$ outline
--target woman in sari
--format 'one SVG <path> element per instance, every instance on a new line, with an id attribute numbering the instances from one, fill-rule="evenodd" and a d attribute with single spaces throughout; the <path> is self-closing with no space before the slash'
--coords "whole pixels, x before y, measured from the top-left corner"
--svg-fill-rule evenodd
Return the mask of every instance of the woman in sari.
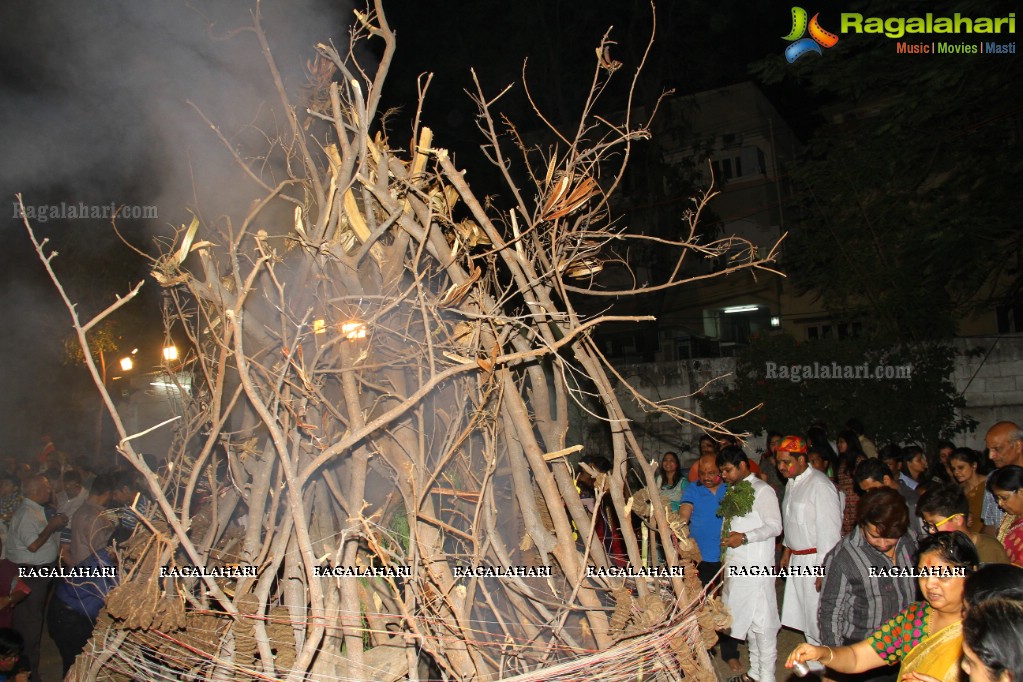
<path id="1" fill-rule="evenodd" d="M 1010 562 L 1017 566 L 1023 566 L 1023 467 L 1011 465 L 996 470 L 988 476 L 987 487 L 994 496 L 999 506 L 1006 514 L 999 532 L 998 538 L 1002 543 Z"/>
<path id="2" fill-rule="evenodd" d="M 886 623 L 870 637 L 853 645 L 835 648 L 802 643 L 791 652 L 785 666 L 790 669 L 795 662 L 818 661 L 834 671 L 844 673 L 861 673 L 885 665 L 900 664 L 899 679 L 914 672 L 917 676 L 929 676 L 945 682 L 957 682 L 962 644 L 962 618 L 964 585 L 967 577 L 975 571 L 979 561 L 975 547 L 966 535 L 959 531 L 928 536 L 920 542 L 917 561 L 918 583 L 926 601 L 913 603 Z"/>
<path id="3" fill-rule="evenodd" d="M 985 529 L 982 515 L 985 495 L 991 495 L 987 491 L 985 486 L 986 480 L 985 476 L 979 473 L 980 455 L 976 451 L 965 447 L 954 450 L 950 456 L 948 461 L 955 482 L 960 485 L 967 497 L 970 507 L 970 515 L 969 528 L 971 532 L 981 532 Z"/>

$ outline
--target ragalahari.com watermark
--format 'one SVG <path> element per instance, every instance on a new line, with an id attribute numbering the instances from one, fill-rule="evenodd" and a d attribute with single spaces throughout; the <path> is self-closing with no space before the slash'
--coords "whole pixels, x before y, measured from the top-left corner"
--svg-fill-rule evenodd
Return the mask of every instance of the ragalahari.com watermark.
<path id="1" fill-rule="evenodd" d="M 45 223 L 52 220 L 112 219 L 116 217 L 123 220 L 158 219 L 158 211 L 156 205 L 104 204 L 87 204 L 83 202 L 75 203 L 62 202 L 58 204 L 23 205 L 12 201 L 12 218 L 19 220 L 26 219 L 38 223 Z"/>
<path id="2" fill-rule="evenodd" d="M 868 362 L 852 365 L 833 362 L 829 364 L 816 361 L 811 364 L 799 365 L 780 364 L 773 362 L 765 362 L 765 379 L 787 380 L 796 383 L 801 381 L 821 379 L 828 380 L 908 380 L 912 375 L 912 365 L 890 365 L 882 364 L 872 365 Z"/>

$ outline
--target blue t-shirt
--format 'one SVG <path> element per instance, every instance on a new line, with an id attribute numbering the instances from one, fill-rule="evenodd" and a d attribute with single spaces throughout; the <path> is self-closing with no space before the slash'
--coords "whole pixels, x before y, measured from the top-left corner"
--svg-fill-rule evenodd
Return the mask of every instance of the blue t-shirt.
<path id="1" fill-rule="evenodd" d="M 703 561 L 716 562 L 721 561 L 721 534 L 723 519 L 717 516 L 717 511 L 725 495 L 727 487 L 722 481 L 715 494 L 699 482 L 686 487 L 679 504 L 688 503 L 693 505 L 693 512 L 690 519 L 690 535 L 697 543 Z"/>

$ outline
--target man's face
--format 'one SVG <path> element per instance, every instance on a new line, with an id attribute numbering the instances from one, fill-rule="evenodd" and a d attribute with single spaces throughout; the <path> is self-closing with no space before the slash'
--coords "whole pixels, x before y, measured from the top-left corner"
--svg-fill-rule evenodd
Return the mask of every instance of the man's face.
<path id="1" fill-rule="evenodd" d="M 52 494 L 52 489 L 49 481 L 45 478 L 40 478 L 38 483 L 27 497 L 38 504 L 43 505 L 47 504 L 51 500 Z"/>
<path id="2" fill-rule="evenodd" d="M 865 492 L 878 488 L 883 487 L 883 483 L 878 482 L 873 479 L 865 479 L 859 483 L 860 489 Z"/>
<path id="3" fill-rule="evenodd" d="M 911 459 L 906 462 L 906 466 L 907 474 L 914 479 L 919 478 L 927 468 L 927 461 L 923 453 L 918 453 Z"/>
<path id="4" fill-rule="evenodd" d="M 987 434 L 985 442 L 989 452 L 989 456 L 996 469 L 1011 465 L 1023 465 L 1023 441 L 1014 438 L 1016 431 L 1010 427 L 998 427 L 993 429 Z"/>
<path id="5" fill-rule="evenodd" d="M 941 532 L 951 532 L 958 531 L 967 532 L 965 516 L 963 514 L 947 515 L 926 512 L 922 514 L 923 530 L 929 534 Z"/>
<path id="6" fill-rule="evenodd" d="M 875 525 L 870 523 L 866 523 L 861 526 L 861 531 L 865 540 L 871 547 L 884 554 L 891 552 L 898 542 L 899 538 L 885 538 L 880 535 Z"/>
<path id="7" fill-rule="evenodd" d="M 823 457 L 818 452 L 811 452 L 807 458 L 808 465 L 821 472 L 826 473 L 827 471 L 827 464 Z"/>
<path id="8" fill-rule="evenodd" d="M 750 474 L 746 463 L 741 463 L 737 466 L 727 463 L 720 467 L 721 478 L 730 485 L 732 485 L 744 479 Z"/>
<path id="9" fill-rule="evenodd" d="M 111 492 L 111 499 L 114 504 L 122 506 L 128 504 L 133 496 L 130 486 L 123 486 L 123 487 L 115 489 Z"/>
<path id="10" fill-rule="evenodd" d="M 718 450 L 716 443 L 708 437 L 706 437 L 701 439 L 699 444 L 701 456 L 717 454 Z"/>
<path id="11" fill-rule="evenodd" d="M 779 473 L 786 478 L 791 479 L 796 477 L 803 473 L 808 467 L 806 457 L 799 457 L 788 451 L 778 451 L 776 460 Z"/>
<path id="12" fill-rule="evenodd" d="M 702 485 L 707 488 L 715 488 L 720 484 L 722 479 L 720 471 L 717 466 L 713 461 L 701 461 L 698 468 L 699 479 Z"/>
<path id="13" fill-rule="evenodd" d="M 884 461 L 887 466 L 888 466 L 892 473 L 893 477 L 897 477 L 900 473 L 902 466 L 901 460 L 896 457 L 886 457 Z"/>
<path id="14" fill-rule="evenodd" d="M 82 484 L 77 481 L 71 481 L 64 484 L 64 490 L 68 497 L 71 498 L 75 497 L 81 492 L 82 488 Z"/>

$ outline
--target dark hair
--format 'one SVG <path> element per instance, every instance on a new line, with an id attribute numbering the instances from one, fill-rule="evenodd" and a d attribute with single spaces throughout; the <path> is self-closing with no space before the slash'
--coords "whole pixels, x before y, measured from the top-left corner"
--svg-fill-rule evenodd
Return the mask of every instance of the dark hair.
<path id="1" fill-rule="evenodd" d="M 12 482 L 16 490 L 21 488 L 21 481 L 16 475 L 12 474 L 5 474 L 0 476 L 0 480 L 4 480 Z"/>
<path id="2" fill-rule="evenodd" d="M 847 446 L 847 452 L 843 455 L 840 451 L 838 454 L 842 470 L 851 475 L 855 468 L 859 460 L 867 458 L 865 454 L 856 432 L 850 429 L 840 431 L 837 438 L 846 442 Z"/>
<path id="3" fill-rule="evenodd" d="M 1010 465 L 995 470 L 988 475 L 986 484 L 987 490 L 993 493 L 996 488 L 1003 491 L 1010 492 L 1014 492 L 1023 488 L 1023 467 L 1016 465 Z"/>
<path id="4" fill-rule="evenodd" d="M 111 490 L 118 490 L 125 487 L 129 488 L 131 490 L 137 490 L 137 480 L 134 474 L 129 471 L 118 471 L 110 474 L 112 481 L 111 486 Z M 586 456 L 582 459 L 585 460 Z"/>
<path id="5" fill-rule="evenodd" d="M 773 430 L 769 430 L 766 435 L 765 450 L 769 448 L 770 442 L 774 437 L 782 438 L 785 436 L 781 433 Z"/>
<path id="6" fill-rule="evenodd" d="M 907 463 L 918 456 L 925 455 L 923 448 L 918 445 L 908 445 L 901 449 L 901 459 L 903 463 Z"/>
<path id="7" fill-rule="evenodd" d="M 82 481 L 80 473 L 74 469 L 69 469 L 63 473 L 62 480 L 64 484 L 71 483 L 81 483 Z"/>
<path id="8" fill-rule="evenodd" d="M 858 435 L 864 435 L 865 429 L 862 421 L 857 418 L 850 418 L 846 423 L 847 427 Z"/>
<path id="9" fill-rule="evenodd" d="M 892 478 L 892 471 L 879 459 L 870 458 L 863 461 L 856 467 L 853 477 L 857 485 L 867 480 L 872 480 L 882 484 L 885 477 Z"/>
<path id="10" fill-rule="evenodd" d="M 859 499 L 856 506 L 856 522 L 858 526 L 863 527 L 867 524 L 873 525 L 881 537 L 891 539 L 901 538 L 908 530 L 910 521 L 908 507 L 905 500 L 899 492 L 890 488 L 884 487 L 870 490 L 864 493 Z"/>
<path id="11" fill-rule="evenodd" d="M 667 483 L 672 486 L 677 485 L 679 481 L 686 477 L 683 475 L 681 461 L 677 453 L 670 451 L 665 451 L 661 457 L 661 463 L 669 455 L 675 459 L 677 465 L 673 481 L 668 481 L 663 469 L 660 465 L 658 466 L 657 475 L 661 477 L 662 484 Z"/>
<path id="12" fill-rule="evenodd" d="M 925 554 L 937 553 L 942 560 L 956 567 L 964 569 L 968 577 L 977 569 L 980 560 L 975 545 L 966 534 L 959 531 L 924 536 L 919 542 L 916 555 L 916 564 Z"/>
<path id="13" fill-rule="evenodd" d="M 948 458 L 950 462 L 955 459 L 960 460 L 972 465 L 980 465 L 981 461 L 980 455 L 977 451 L 967 447 L 959 447 L 952 452 Z"/>
<path id="14" fill-rule="evenodd" d="M 969 609 L 962 624 L 964 642 L 975 654 L 991 675 L 991 679 L 999 680 L 1003 673 L 1008 673 L 1013 681 L 1023 680 L 1023 647 L 1019 646 L 1023 639 L 1023 602 L 1004 598 L 996 598 Z"/>
<path id="15" fill-rule="evenodd" d="M 991 599 L 1002 597 L 1023 600 L 1023 568 L 1007 564 L 987 564 L 968 577 L 964 586 L 964 601 L 970 607 L 981 604 Z"/>
<path id="16" fill-rule="evenodd" d="M 924 513 L 936 514 L 942 516 L 951 516 L 957 514 L 969 515 L 969 502 L 962 488 L 955 484 L 946 484 L 944 485 L 936 485 L 921 496 L 917 502 L 916 515 L 922 518 Z"/>
<path id="17" fill-rule="evenodd" d="M 115 481 L 114 476 L 107 474 L 100 474 L 95 477 L 90 487 L 90 495 L 101 495 L 113 491 L 115 487 Z"/>
<path id="18" fill-rule="evenodd" d="M 0 657 L 20 656 L 23 652 L 24 648 L 24 641 L 22 635 L 17 631 L 12 628 L 0 628 Z"/>
<path id="19" fill-rule="evenodd" d="M 703 434 L 699 439 L 698 443 L 702 446 L 702 442 L 708 441 L 712 443 L 715 450 L 719 450 L 719 446 L 717 440 L 708 434 Z"/>
<path id="20" fill-rule="evenodd" d="M 61 470 L 56 467 L 49 467 L 42 473 L 46 478 L 52 481 L 61 481 Z"/>
<path id="21" fill-rule="evenodd" d="M 817 451 L 825 461 L 832 465 L 836 464 L 838 460 L 838 455 L 829 443 L 826 430 L 819 423 L 811 426 L 807 431 L 806 436 L 808 443 L 808 450 L 813 449 Z"/>
<path id="22" fill-rule="evenodd" d="M 940 452 L 943 449 L 947 449 L 956 450 L 955 444 L 949 440 L 943 439 L 939 439 L 936 446 L 936 450 Z"/>
<path id="23" fill-rule="evenodd" d="M 901 464 L 901 452 L 902 450 L 900 446 L 894 443 L 889 443 L 881 448 L 878 453 L 878 458 L 882 460 L 894 459 L 899 461 Z"/>
<path id="24" fill-rule="evenodd" d="M 716 462 L 719 468 L 727 464 L 737 467 L 743 462 L 749 467 L 749 461 L 747 456 L 743 450 L 737 446 L 726 446 L 717 454 Z"/>
<path id="25" fill-rule="evenodd" d="M 601 473 L 609 473 L 613 467 L 611 460 L 604 456 L 591 454 L 586 454 L 579 461 L 586 464 Z M 118 489 L 126 485 L 132 485 L 129 483 L 124 483 L 119 476 L 112 489 Z"/>

